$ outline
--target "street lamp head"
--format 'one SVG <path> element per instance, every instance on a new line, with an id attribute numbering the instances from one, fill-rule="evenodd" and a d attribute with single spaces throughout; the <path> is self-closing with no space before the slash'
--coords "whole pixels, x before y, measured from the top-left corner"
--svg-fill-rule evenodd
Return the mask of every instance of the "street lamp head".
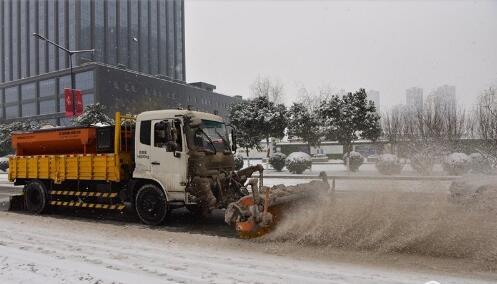
<path id="1" fill-rule="evenodd" d="M 71 51 L 69 52 L 73 54 L 86 53 L 94 53 L 95 51 L 95 49 L 89 49 L 87 50 L 77 50 Z"/>
<path id="2" fill-rule="evenodd" d="M 33 33 L 32 35 L 37 38 L 41 40 L 46 40 L 46 38 L 36 33 Z"/>

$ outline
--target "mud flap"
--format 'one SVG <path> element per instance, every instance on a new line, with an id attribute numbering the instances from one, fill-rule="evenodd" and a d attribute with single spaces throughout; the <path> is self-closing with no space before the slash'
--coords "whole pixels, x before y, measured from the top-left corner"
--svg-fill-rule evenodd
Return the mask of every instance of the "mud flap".
<path id="1" fill-rule="evenodd" d="M 25 206 L 24 195 L 15 195 L 9 197 L 8 211 L 20 211 L 25 210 Z"/>

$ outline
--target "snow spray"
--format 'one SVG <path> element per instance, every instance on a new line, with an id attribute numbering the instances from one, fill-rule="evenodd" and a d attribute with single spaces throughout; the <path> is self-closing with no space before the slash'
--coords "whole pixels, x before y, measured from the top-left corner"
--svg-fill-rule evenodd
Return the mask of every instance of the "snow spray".
<path id="1" fill-rule="evenodd" d="M 325 196 L 311 204 L 305 204 L 289 210 L 273 232 L 265 236 L 261 241 L 279 241 L 290 242 L 303 246 L 321 246 L 384 253 L 394 252 L 442 257 L 468 258 L 482 261 L 492 269 L 497 269 L 497 215 L 493 212 L 471 207 L 463 207 L 448 201 L 447 194 L 422 193 L 416 192 L 356 192 L 354 193 L 345 193 L 333 197 Z"/>

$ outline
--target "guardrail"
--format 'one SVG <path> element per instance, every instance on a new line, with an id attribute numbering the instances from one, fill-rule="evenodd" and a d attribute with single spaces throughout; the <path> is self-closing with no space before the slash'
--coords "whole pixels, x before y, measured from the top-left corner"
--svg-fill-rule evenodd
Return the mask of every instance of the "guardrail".
<path id="1" fill-rule="evenodd" d="M 331 188 L 334 192 L 335 188 L 336 180 L 393 180 L 416 181 L 452 181 L 456 180 L 460 178 L 460 176 L 382 176 L 360 175 L 356 176 L 334 175 L 326 175 L 327 180 L 332 180 Z M 319 175 L 263 175 L 264 180 L 265 179 L 277 178 L 282 179 L 295 179 L 318 180 L 323 180 L 323 176 Z M 259 178 L 259 175 L 254 175 L 253 178 Z"/>

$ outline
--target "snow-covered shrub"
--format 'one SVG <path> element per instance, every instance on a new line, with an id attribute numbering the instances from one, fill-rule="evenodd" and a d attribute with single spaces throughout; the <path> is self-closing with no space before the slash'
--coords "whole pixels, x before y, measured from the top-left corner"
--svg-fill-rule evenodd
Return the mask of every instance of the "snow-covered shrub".
<path id="1" fill-rule="evenodd" d="M 84 111 L 81 115 L 74 118 L 71 121 L 74 126 L 87 126 L 94 125 L 100 123 L 106 125 L 112 125 L 115 121 L 109 117 L 106 113 L 106 107 L 99 103 L 95 103 L 97 104 L 92 104 L 85 106 Z"/>
<path id="2" fill-rule="evenodd" d="M 311 156 L 306 153 L 302 152 L 295 152 L 293 153 L 292 153 L 286 158 L 285 163 L 287 169 L 292 173 L 299 174 L 303 173 L 306 169 L 310 169 L 312 165 L 312 161 Z"/>
<path id="3" fill-rule="evenodd" d="M 362 164 L 363 164 L 365 159 L 364 158 L 359 152 L 351 151 L 349 156 L 349 153 L 347 153 L 343 155 L 343 159 L 344 165 L 348 166 L 347 165 L 347 158 L 349 158 L 349 167 L 351 171 L 357 171 Z"/>
<path id="4" fill-rule="evenodd" d="M 0 155 L 4 155 L 11 154 L 15 152 L 12 148 L 11 141 L 12 133 L 18 131 L 30 131 L 39 129 L 40 125 L 39 121 L 35 120 L 30 120 L 26 121 L 16 121 L 9 123 L 4 123 L 0 124 Z"/>
<path id="5" fill-rule="evenodd" d="M 471 164 L 471 160 L 470 160 L 469 156 L 463 153 L 452 153 L 445 158 L 442 164 L 442 166 L 445 172 L 446 172 L 450 175 L 461 175 L 468 172 L 470 168 Z"/>
<path id="6" fill-rule="evenodd" d="M 420 152 L 416 153 L 410 157 L 410 165 L 418 174 L 423 175 L 429 175 L 432 173 L 435 160 L 432 155 L 431 155 L 427 152 Z"/>
<path id="7" fill-rule="evenodd" d="M 480 153 L 473 153 L 469 155 L 471 163 L 471 171 L 474 173 L 483 173 L 487 174 L 490 173 L 491 169 L 491 164 L 489 160 Z"/>
<path id="8" fill-rule="evenodd" d="M 376 165 L 377 170 L 382 174 L 387 175 L 400 174 L 404 165 L 404 164 L 396 155 L 390 154 L 384 154 L 379 156 Z"/>
<path id="9" fill-rule="evenodd" d="M 244 162 L 243 155 L 239 154 L 235 154 L 234 157 L 234 164 L 235 170 L 239 170 L 243 168 Z"/>
<path id="10" fill-rule="evenodd" d="M 280 152 L 276 152 L 269 158 L 269 162 L 274 169 L 281 172 L 285 165 L 285 160 L 287 157 L 286 155 Z"/>

